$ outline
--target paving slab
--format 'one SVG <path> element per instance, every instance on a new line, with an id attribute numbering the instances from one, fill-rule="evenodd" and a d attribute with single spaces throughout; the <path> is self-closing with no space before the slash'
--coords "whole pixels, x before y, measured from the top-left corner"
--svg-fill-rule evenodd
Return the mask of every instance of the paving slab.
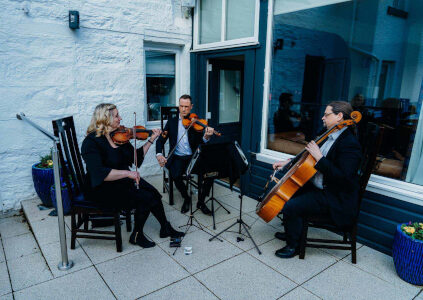
<path id="1" fill-rule="evenodd" d="M 0 226 L 0 234 L 2 238 L 2 239 L 28 233 L 30 232 L 28 225 L 24 219 L 23 216 L 14 216 L 16 217 L 12 217 L 1 219 Z"/>
<path id="2" fill-rule="evenodd" d="M 85 253 L 81 247 L 77 247 L 76 249 L 72 250 L 70 248 L 70 244 L 67 244 L 68 249 L 67 251 L 68 255 L 68 259 L 73 261 L 74 264 L 72 268 L 66 271 L 58 270 L 58 263 L 62 262 L 61 251 L 61 247 L 59 242 L 41 246 L 42 253 L 52 273 L 55 278 L 67 275 L 67 274 L 75 272 L 79 270 L 84 269 L 93 265 L 90 259 Z"/>
<path id="3" fill-rule="evenodd" d="M 362 246 L 357 252 L 357 264 L 353 265 L 371 274 L 376 276 L 381 279 L 390 283 L 396 288 L 404 290 L 410 292 L 411 295 L 417 295 L 421 288 L 417 286 L 410 284 L 404 281 L 397 275 L 393 261 L 392 257 L 385 254 L 377 251 L 366 246 Z M 343 261 L 351 264 L 351 255 L 348 255 Z"/>
<path id="4" fill-rule="evenodd" d="M 41 201 L 38 197 L 33 199 L 22 201 L 21 202 L 22 207 L 26 217 L 29 223 L 42 220 L 43 219 L 47 217 L 49 213 L 53 210 L 53 208 L 45 210 L 40 210 L 38 206 L 39 205 L 43 203 Z"/>
<path id="5" fill-rule="evenodd" d="M 393 299 L 411 299 L 416 295 L 412 295 L 408 292 L 397 288 L 391 284 L 352 265 L 343 261 L 338 261 L 337 263 L 311 279 L 302 286 L 311 291 L 318 296 L 324 299 L 382 299 L 386 300 Z"/>
<path id="6" fill-rule="evenodd" d="M 197 231 L 187 234 L 182 241 L 182 246 L 172 258 L 174 259 L 192 274 L 198 272 L 241 253 L 241 249 L 224 240 L 220 241 L 216 240 L 209 242 L 210 235 L 198 229 Z M 176 248 L 170 248 L 168 243 L 164 243 L 159 245 L 164 250 L 171 256 Z M 184 249 L 187 245 L 192 247 L 192 255 L 184 255 Z"/>
<path id="7" fill-rule="evenodd" d="M 88 239 L 82 238 L 77 239 L 78 244 L 75 250 L 69 250 L 74 252 L 77 248 L 82 247 L 85 252 L 94 264 L 96 264 L 136 251 L 142 249 L 137 245 L 133 245 L 129 243 L 130 231 L 129 234 L 126 230 L 126 228 L 123 224 L 121 227 L 122 237 L 122 252 L 116 252 L 116 241 L 112 240 Z M 100 230 L 108 230 L 106 231 L 114 230 L 114 227 L 105 227 Z"/>
<path id="8" fill-rule="evenodd" d="M 60 241 L 58 225 L 58 217 L 51 217 L 49 216 L 39 221 L 31 222 L 30 224 L 35 237 L 37 241 L 40 246 L 52 243 L 55 243 Z M 70 232 L 69 228 L 65 226 L 66 235 L 67 243 L 70 243 L 71 232 Z"/>
<path id="9" fill-rule="evenodd" d="M 96 299 L 116 299 L 113 295 L 96 270 L 92 267 L 58 278 L 42 283 L 14 293 L 15 299 L 20 300 L 34 299 L 53 300 L 59 299 L 64 300 L 72 300 L 76 299 L 81 300 L 85 299 L 89 300 Z"/>
<path id="10" fill-rule="evenodd" d="M 246 253 L 240 255 L 225 261 L 208 269 L 193 275 L 199 280 L 221 299 L 277 299 L 289 291 L 297 286 L 294 282 L 283 276 Z"/>
<path id="11" fill-rule="evenodd" d="M 0 263 L 5 261 L 5 256 L 2 242 L 2 238 L 0 236 Z"/>
<path id="12" fill-rule="evenodd" d="M 423 300 L 423 287 L 422 289 L 416 298 L 413 299 L 415 300 Z"/>
<path id="13" fill-rule="evenodd" d="M 4 250 L 7 260 L 10 260 L 25 256 L 39 251 L 38 246 L 32 233 L 24 234 L 3 239 Z"/>
<path id="14" fill-rule="evenodd" d="M 241 195 L 237 192 L 229 192 L 231 193 L 220 195 L 219 194 L 216 198 L 220 201 L 237 209 L 241 208 L 240 207 L 240 200 L 239 195 Z M 242 209 L 243 213 L 252 213 L 254 214 L 258 202 L 250 197 L 244 196 L 243 197 Z"/>
<path id="15" fill-rule="evenodd" d="M 152 300 L 173 299 L 196 300 L 200 299 L 203 300 L 208 300 L 219 299 L 211 293 L 208 289 L 192 276 L 175 283 L 141 298 L 141 299 L 146 300 Z"/>
<path id="16" fill-rule="evenodd" d="M 277 239 L 274 239 L 260 246 L 263 255 L 259 255 L 255 249 L 252 249 L 248 252 L 258 259 L 287 277 L 299 284 L 303 283 L 330 266 L 337 261 L 334 257 L 318 249 L 311 249 L 308 251 L 305 259 L 299 259 L 298 256 L 288 259 L 282 259 L 274 255 L 275 251 L 285 246 L 286 243 Z"/>
<path id="17" fill-rule="evenodd" d="M 144 233 L 152 240 L 158 244 L 165 242 L 169 242 L 169 238 L 160 238 L 160 231 L 161 225 L 154 216 L 150 214 L 144 226 Z M 187 223 L 188 218 L 189 217 L 174 209 L 165 213 L 167 219 L 175 230 L 181 231 L 185 231 L 185 228 L 180 228 L 178 227 Z"/>
<path id="18" fill-rule="evenodd" d="M 35 285 L 53 278 L 52 274 L 50 270 L 40 252 L 37 252 L 32 254 L 15 259 L 8 262 L 8 266 L 12 285 L 14 291 L 18 291 L 27 287 Z"/>
<path id="19" fill-rule="evenodd" d="M 2 296 L 0 296 L 0 300 L 11 300 L 15 299 L 13 297 L 13 293 L 10 293 Z"/>
<path id="20" fill-rule="evenodd" d="M 299 286 L 283 296 L 284 297 L 282 297 L 278 299 L 285 300 L 319 300 L 320 298 L 313 294 L 309 291 Z"/>
<path id="21" fill-rule="evenodd" d="M 118 299 L 134 299 L 150 293 L 189 276 L 189 274 L 177 263 L 158 247 L 155 247 L 141 250 L 97 265 L 97 269 L 107 284 L 111 289 Z"/>
<path id="22" fill-rule="evenodd" d="M 228 214 L 225 210 L 215 203 L 215 218 L 216 228 L 219 229 L 219 228 L 224 229 L 224 227 L 221 227 L 219 224 L 228 220 L 234 219 L 237 220 L 235 218 L 239 217 L 239 210 L 229 205 L 224 204 L 226 208 L 230 213 Z M 208 227 L 213 225 L 213 217 L 208 215 L 203 214 L 199 209 L 198 211 L 196 211 L 194 215 L 201 225 Z M 211 210 L 211 203 L 209 202 L 208 201 L 207 205 L 210 210 Z M 192 209 L 196 210 L 196 206 Z"/>
<path id="23" fill-rule="evenodd" d="M 5 295 L 11 293 L 12 291 L 11 285 L 8 272 L 7 266 L 6 262 L 1 262 L 0 265 L 0 295 Z"/>
<path id="24" fill-rule="evenodd" d="M 267 224 L 259 218 L 254 219 L 248 215 L 243 215 L 243 220 L 246 224 L 251 226 L 251 229 L 248 229 L 250 233 L 257 245 L 260 245 L 274 239 L 274 235 L 277 230 L 273 227 Z M 254 245 L 243 227 L 241 227 L 241 236 L 239 233 L 239 224 L 235 224 L 230 230 L 225 232 L 220 235 L 226 240 L 230 242 L 236 246 L 246 251 L 254 248 Z M 214 231 L 216 234 L 225 229 L 234 223 L 238 218 L 235 218 L 222 223 L 219 223 L 217 228 Z M 244 239 L 244 241 L 237 242 L 237 237 L 240 237 Z M 212 231 L 212 225 L 208 228 Z"/>

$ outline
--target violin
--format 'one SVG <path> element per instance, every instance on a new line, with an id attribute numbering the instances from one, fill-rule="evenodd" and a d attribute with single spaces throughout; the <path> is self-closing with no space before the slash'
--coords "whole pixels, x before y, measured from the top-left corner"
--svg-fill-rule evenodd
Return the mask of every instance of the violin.
<path id="1" fill-rule="evenodd" d="M 134 126 L 133 128 L 129 128 L 122 126 L 121 125 L 118 129 L 110 133 L 110 136 L 115 144 L 120 145 L 122 145 L 127 143 L 132 139 L 142 140 L 146 140 L 152 133 L 152 130 L 148 130 L 143 126 Z M 134 138 L 134 134 L 135 132 L 135 136 Z"/>
<path id="2" fill-rule="evenodd" d="M 207 120 L 198 118 L 197 114 L 193 113 L 191 113 L 186 117 L 182 119 L 182 123 L 184 127 L 188 129 L 192 127 L 195 131 L 200 132 L 204 130 L 204 129 L 208 127 L 208 124 Z M 213 133 L 217 136 L 221 136 L 221 133 L 217 132 L 219 131 L 214 130 Z"/>

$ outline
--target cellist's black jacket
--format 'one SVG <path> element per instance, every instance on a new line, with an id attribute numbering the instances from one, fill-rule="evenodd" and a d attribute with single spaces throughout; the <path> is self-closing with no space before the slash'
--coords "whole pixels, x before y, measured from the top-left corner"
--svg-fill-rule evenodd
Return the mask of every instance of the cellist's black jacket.
<path id="1" fill-rule="evenodd" d="M 323 189 L 326 195 L 327 201 L 329 208 L 330 214 L 334 222 L 340 227 L 351 225 L 358 213 L 359 183 L 358 170 L 362 157 L 361 147 L 356 137 L 349 128 L 347 129 L 335 140 L 326 157 L 322 157 L 314 167 L 323 174 Z"/>
<path id="2" fill-rule="evenodd" d="M 167 130 L 167 135 L 166 139 L 161 136 L 157 139 L 156 144 L 156 153 L 163 153 L 164 146 L 166 142 L 167 138 L 169 138 L 169 146 L 170 152 L 176 146 L 178 137 L 178 131 L 179 113 L 178 116 L 174 118 L 170 118 L 166 124 L 163 130 L 165 133 Z M 200 144 L 204 143 L 203 138 L 203 132 L 196 132 L 192 127 L 188 131 L 188 139 L 192 153 L 194 153 Z M 172 156 L 168 162 L 168 166 L 171 164 Z"/>

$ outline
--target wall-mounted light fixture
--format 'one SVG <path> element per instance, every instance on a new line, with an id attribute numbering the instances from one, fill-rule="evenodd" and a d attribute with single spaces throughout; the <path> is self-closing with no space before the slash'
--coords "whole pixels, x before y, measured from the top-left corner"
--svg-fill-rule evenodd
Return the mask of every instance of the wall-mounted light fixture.
<path id="1" fill-rule="evenodd" d="M 79 29 L 79 12 L 77 11 L 69 11 L 69 28 L 74 29 Z"/>

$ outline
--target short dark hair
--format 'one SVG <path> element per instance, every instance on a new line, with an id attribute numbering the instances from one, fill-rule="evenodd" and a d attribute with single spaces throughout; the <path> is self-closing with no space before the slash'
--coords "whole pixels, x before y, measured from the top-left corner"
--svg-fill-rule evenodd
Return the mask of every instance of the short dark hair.
<path id="1" fill-rule="evenodd" d="M 191 96 L 187 94 L 182 94 L 184 95 L 180 96 L 179 100 L 182 99 L 189 100 L 192 105 L 192 100 Z"/>
<path id="2" fill-rule="evenodd" d="M 353 109 L 350 103 L 343 101 L 333 101 L 331 102 L 327 105 L 332 107 L 332 110 L 335 115 L 336 114 L 342 113 L 343 115 L 343 119 L 346 120 L 351 119 L 351 116 L 350 116 L 353 111 Z"/>

